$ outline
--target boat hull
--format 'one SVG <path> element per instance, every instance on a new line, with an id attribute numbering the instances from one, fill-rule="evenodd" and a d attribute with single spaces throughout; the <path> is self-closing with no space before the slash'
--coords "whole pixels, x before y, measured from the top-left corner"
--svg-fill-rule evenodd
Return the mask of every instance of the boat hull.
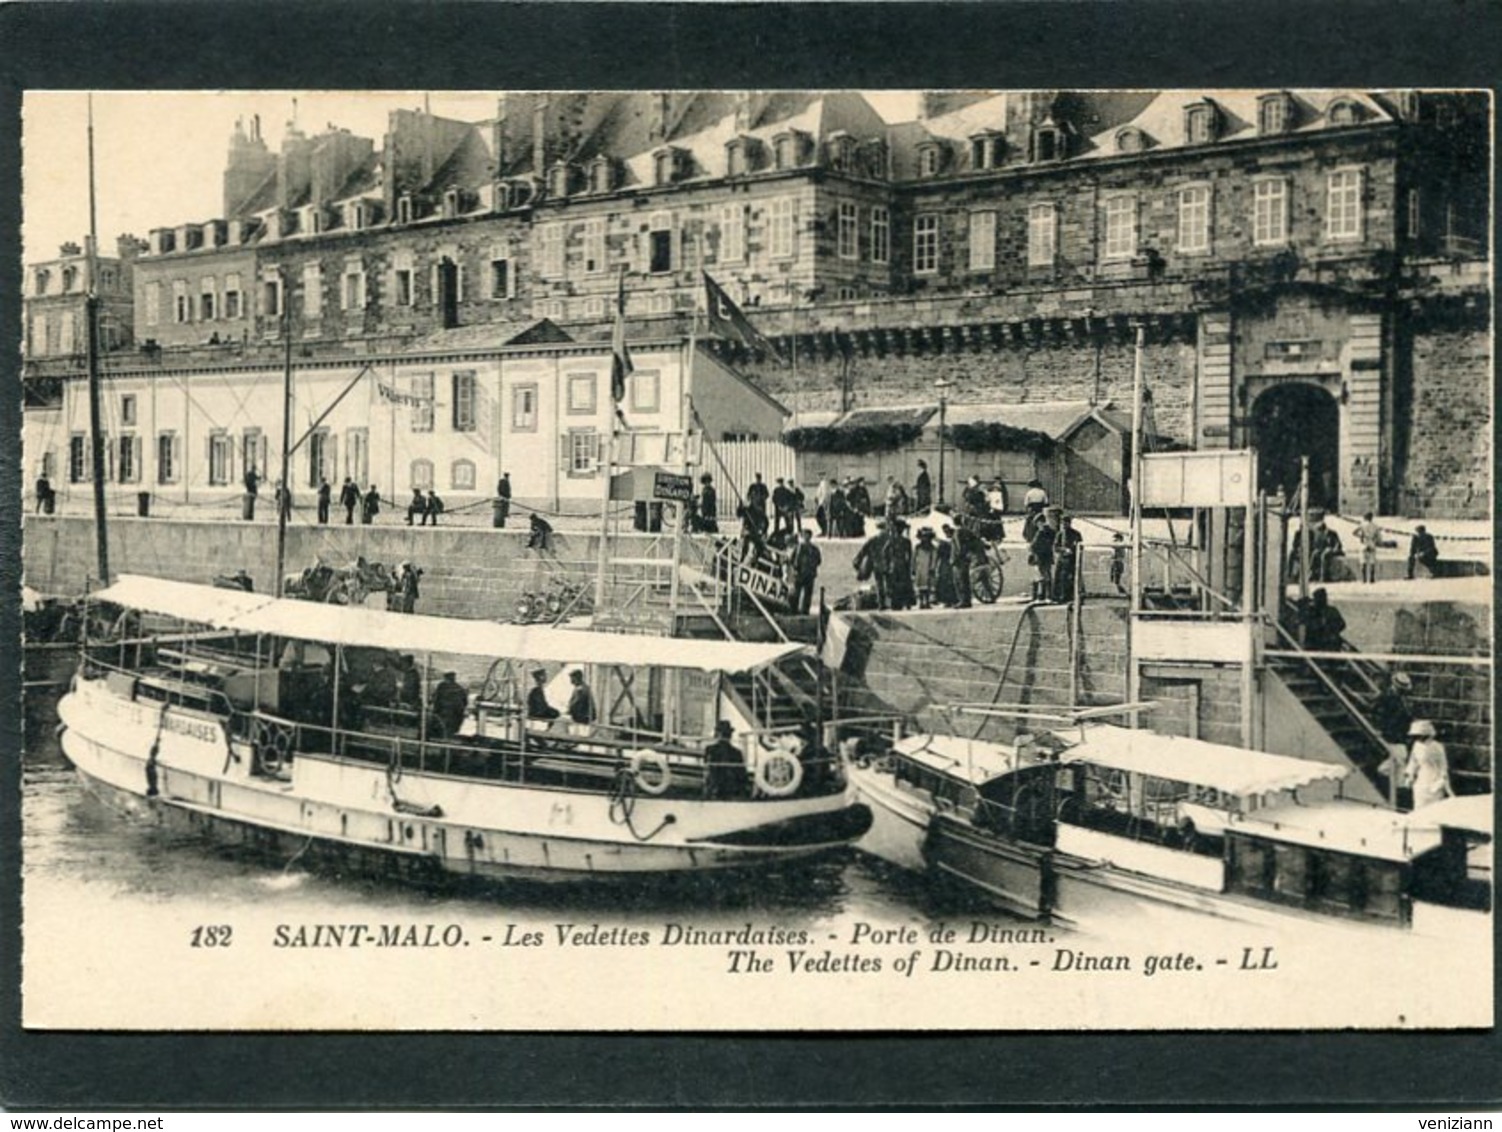
<path id="1" fill-rule="evenodd" d="M 924 852 L 936 871 L 979 888 L 994 902 L 1007 911 L 1030 918 L 1042 918 L 1057 906 L 1051 850 L 1046 847 L 1008 841 L 988 835 L 977 829 L 966 818 L 938 812 L 931 820 Z"/>
<path id="2" fill-rule="evenodd" d="M 901 868 L 921 872 L 928 868 L 924 846 L 934 809 L 931 799 L 914 791 L 904 789 L 890 773 L 885 773 L 872 766 L 853 766 L 848 772 L 857 795 L 869 808 L 872 816 L 871 828 L 857 844 L 858 849 Z"/>
<path id="3" fill-rule="evenodd" d="M 298 753 L 285 779 L 251 775 L 252 752 L 229 736 L 221 720 L 207 713 L 125 699 L 98 681 L 81 681 L 58 707 L 65 728 L 62 748 L 91 790 L 114 803 L 219 837 L 287 853 L 314 851 L 383 859 L 392 871 L 495 879 L 568 880 L 679 874 L 753 868 L 820 854 L 852 844 L 869 826 L 869 812 L 847 793 L 773 801 L 726 801 L 620 796 L 390 770 L 386 767 L 314 753 Z"/>

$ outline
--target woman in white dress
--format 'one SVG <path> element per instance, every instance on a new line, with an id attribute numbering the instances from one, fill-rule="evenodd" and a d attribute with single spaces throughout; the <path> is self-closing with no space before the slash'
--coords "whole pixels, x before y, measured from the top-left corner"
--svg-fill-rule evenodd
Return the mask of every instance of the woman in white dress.
<path id="1" fill-rule="evenodd" d="M 1449 779 L 1447 753 L 1442 743 L 1437 740 L 1434 724 L 1426 720 L 1417 720 L 1412 725 L 1408 734 L 1414 740 L 1407 766 L 1407 775 L 1413 791 L 1413 808 L 1418 809 L 1450 797 L 1453 792 Z"/>

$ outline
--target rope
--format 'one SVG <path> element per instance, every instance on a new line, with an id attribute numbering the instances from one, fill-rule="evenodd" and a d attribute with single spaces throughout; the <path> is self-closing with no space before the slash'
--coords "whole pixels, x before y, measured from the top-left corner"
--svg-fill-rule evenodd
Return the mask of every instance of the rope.
<path id="1" fill-rule="evenodd" d="M 644 836 L 635 829 L 633 817 L 636 802 L 635 779 L 629 767 L 623 766 L 618 769 L 610 800 L 609 815 L 612 824 L 625 824 L 635 840 L 642 842 L 649 841 L 668 826 L 677 822 L 674 815 L 667 813 L 655 829 Z"/>
<path id="2" fill-rule="evenodd" d="M 1466 542 L 1490 542 L 1493 538 L 1489 535 L 1469 535 L 1437 534 L 1433 532 L 1426 532 L 1437 541 Z M 1411 538 L 1415 531 L 1387 526 L 1378 524 L 1379 529 L 1382 533 L 1402 536 Z M 1359 526 L 1363 523 L 1365 519 L 1360 519 L 1337 512 L 1327 512 L 1336 517 Z"/>
<path id="3" fill-rule="evenodd" d="M 1051 603 L 1029 601 L 1022 609 L 1015 625 L 1013 636 L 1001 675 L 998 679 L 989 706 L 994 707 L 998 701 L 1009 672 L 1025 619 L 1024 615 L 1038 605 Z M 978 739 L 987 722 L 983 715 L 969 738 L 973 740 Z"/>

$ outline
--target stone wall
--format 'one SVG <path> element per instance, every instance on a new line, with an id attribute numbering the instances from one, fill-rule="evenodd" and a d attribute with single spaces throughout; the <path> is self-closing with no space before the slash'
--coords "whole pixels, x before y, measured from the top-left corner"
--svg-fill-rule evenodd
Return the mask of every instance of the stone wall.
<path id="1" fill-rule="evenodd" d="M 1485 327 L 1429 327 L 1411 337 L 1411 388 L 1406 390 L 1407 412 L 1398 412 L 1399 448 L 1406 453 L 1406 467 L 1400 469 L 1399 505 L 1404 515 L 1439 517 L 1485 517 L 1490 510 L 1492 476 L 1492 358 Z"/>

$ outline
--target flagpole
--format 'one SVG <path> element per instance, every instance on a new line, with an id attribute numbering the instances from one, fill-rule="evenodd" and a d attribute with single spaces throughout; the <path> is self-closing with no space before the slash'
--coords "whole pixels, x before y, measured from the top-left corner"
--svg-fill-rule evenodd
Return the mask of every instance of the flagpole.
<path id="1" fill-rule="evenodd" d="M 602 462 L 602 478 L 601 519 L 595 585 L 594 616 L 598 619 L 604 610 L 606 591 L 606 573 L 609 565 L 610 511 L 612 500 L 612 488 L 623 394 L 617 386 L 619 372 L 625 369 L 624 358 L 626 353 L 624 331 L 626 265 L 622 264 L 619 269 L 615 325 L 612 343 L 610 421 Z"/>
<path id="2" fill-rule="evenodd" d="M 700 300 L 704 288 L 702 282 L 694 287 L 694 302 L 683 370 L 681 401 L 682 449 L 680 466 L 682 474 L 690 478 L 690 497 L 693 491 L 691 472 L 690 435 L 693 416 L 692 386 L 693 370 L 696 358 Z M 675 529 L 672 574 L 670 580 L 670 614 L 673 622 L 669 634 L 676 634 L 680 592 L 680 576 L 690 508 L 689 502 L 681 500 L 675 504 L 677 519 Z"/>

